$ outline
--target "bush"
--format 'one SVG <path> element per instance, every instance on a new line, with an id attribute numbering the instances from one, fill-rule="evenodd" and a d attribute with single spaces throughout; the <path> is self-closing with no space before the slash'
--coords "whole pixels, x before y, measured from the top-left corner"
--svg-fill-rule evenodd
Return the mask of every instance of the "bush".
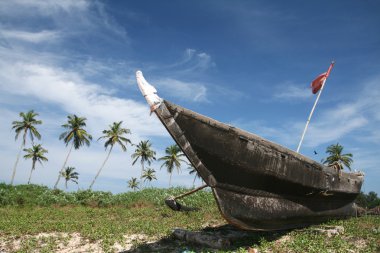
<path id="1" fill-rule="evenodd" d="M 22 185 L 12 186 L 2 183 L 0 185 L 0 206 L 50 206 L 55 205 L 59 206 L 74 205 L 78 205 L 94 207 L 108 207 L 115 206 L 134 207 L 150 205 L 155 206 L 164 206 L 164 199 L 170 196 L 177 196 L 189 190 L 185 188 L 173 188 L 167 189 L 147 188 L 140 191 L 115 194 L 109 192 L 85 190 L 81 190 L 76 192 L 66 192 L 56 189 L 52 190 L 45 186 L 33 185 Z M 210 191 L 201 191 L 180 201 L 185 205 L 192 206 L 197 206 L 208 205 L 214 203 L 213 197 Z"/>
<path id="2" fill-rule="evenodd" d="M 376 193 L 372 191 L 367 194 L 360 192 L 360 193 L 354 202 L 358 205 L 364 208 L 370 209 L 376 207 L 380 205 L 380 198 L 378 198 L 377 193 Z"/>

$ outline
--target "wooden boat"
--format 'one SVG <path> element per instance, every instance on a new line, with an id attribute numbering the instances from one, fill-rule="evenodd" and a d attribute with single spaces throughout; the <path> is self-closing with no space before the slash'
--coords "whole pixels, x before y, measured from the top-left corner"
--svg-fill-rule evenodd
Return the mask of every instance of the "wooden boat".
<path id="1" fill-rule="evenodd" d="M 254 230 L 276 230 L 302 227 L 332 219 L 349 217 L 356 215 L 356 207 L 353 202 L 360 191 L 364 176 L 360 173 L 352 173 L 338 172 L 335 168 L 327 167 L 291 150 L 252 134 L 181 107 L 158 97 L 156 89 L 147 82 L 139 70 L 136 74 L 139 87 L 151 108 L 151 112 L 155 113 L 205 182 L 212 190 L 222 216 L 231 224 L 243 229 Z"/>

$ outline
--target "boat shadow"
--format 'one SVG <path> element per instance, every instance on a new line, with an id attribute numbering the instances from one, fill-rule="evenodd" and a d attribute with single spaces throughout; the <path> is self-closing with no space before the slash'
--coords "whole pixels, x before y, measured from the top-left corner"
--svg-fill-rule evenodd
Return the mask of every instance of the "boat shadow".
<path id="1" fill-rule="evenodd" d="M 230 225 L 225 225 L 217 227 L 208 227 L 196 232 L 185 230 L 180 231 L 186 231 L 190 234 L 184 237 L 190 238 L 199 237 L 198 242 L 194 242 L 194 240 L 177 239 L 179 238 L 173 234 L 154 242 L 140 244 L 127 251 L 121 251 L 124 253 L 153 252 L 216 252 L 223 250 L 233 251 L 242 248 L 254 248 L 260 246 L 261 244 L 277 240 L 292 231 L 291 230 L 273 231 L 268 232 L 260 231 L 246 231 L 237 229 Z M 215 241 L 216 245 L 213 247 L 209 245 L 210 241 Z M 207 242 L 205 244 L 199 243 L 203 241 Z"/>

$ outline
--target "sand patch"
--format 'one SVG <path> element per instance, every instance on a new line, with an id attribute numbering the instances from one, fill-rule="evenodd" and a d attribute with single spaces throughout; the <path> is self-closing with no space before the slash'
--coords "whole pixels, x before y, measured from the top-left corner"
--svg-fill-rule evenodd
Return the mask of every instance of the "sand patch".
<path id="1" fill-rule="evenodd" d="M 97 252 L 104 252 L 101 241 L 90 241 L 89 239 L 85 238 L 78 233 L 40 233 L 36 235 L 26 235 L 19 237 L 12 237 L 0 236 L 0 253 L 7 252 L 23 251 L 32 252 L 39 252 L 42 250 L 49 250 L 60 253 Z M 116 252 L 121 252 L 129 250 L 135 245 L 142 243 L 153 243 L 156 239 L 143 234 L 132 234 L 130 235 L 123 235 L 123 240 L 120 242 L 115 242 L 114 245 L 107 247 L 107 252 L 111 251 Z"/>

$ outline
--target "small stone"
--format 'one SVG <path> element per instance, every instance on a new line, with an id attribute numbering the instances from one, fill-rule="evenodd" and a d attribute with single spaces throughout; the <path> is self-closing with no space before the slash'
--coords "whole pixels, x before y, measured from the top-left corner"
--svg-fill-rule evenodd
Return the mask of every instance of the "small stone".
<path id="1" fill-rule="evenodd" d="M 344 227 L 342 226 L 324 226 L 326 227 L 318 228 L 317 228 L 313 230 L 312 231 L 323 234 L 326 234 L 329 238 L 333 236 L 338 235 L 344 234 Z"/>

